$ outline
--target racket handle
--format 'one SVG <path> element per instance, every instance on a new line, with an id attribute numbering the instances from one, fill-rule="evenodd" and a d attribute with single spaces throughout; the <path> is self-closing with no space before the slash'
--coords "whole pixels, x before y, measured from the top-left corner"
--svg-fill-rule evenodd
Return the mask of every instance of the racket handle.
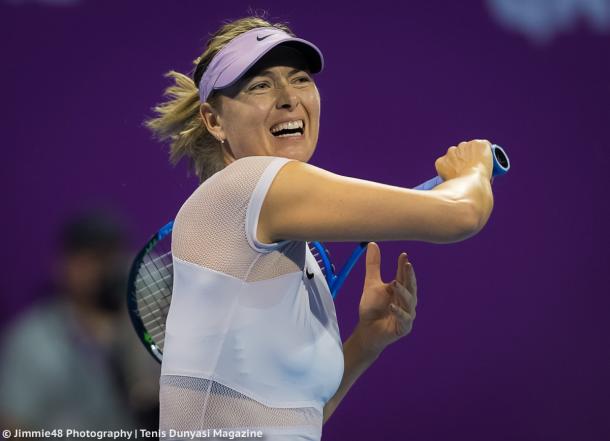
<path id="1" fill-rule="evenodd" d="M 500 146 L 494 144 L 491 146 L 493 162 L 493 167 L 492 176 L 495 177 L 507 173 L 510 168 L 510 162 L 506 153 Z M 439 176 L 437 176 L 421 184 L 414 188 L 416 190 L 430 190 L 445 181 Z"/>

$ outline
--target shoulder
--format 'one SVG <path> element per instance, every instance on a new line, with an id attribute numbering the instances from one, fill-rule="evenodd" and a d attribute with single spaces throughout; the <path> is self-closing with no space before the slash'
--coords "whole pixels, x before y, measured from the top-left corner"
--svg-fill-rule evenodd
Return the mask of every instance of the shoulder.
<path id="1" fill-rule="evenodd" d="M 1 357 L 4 361 L 4 367 L 11 366 L 15 367 L 23 363 L 30 363 L 39 367 L 43 365 L 47 368 L 57 362 L 57 354 L 62 351 L 69 337 L 68 321 L 64 309 L 59 301 L 51 300 L 46 300 L 32 306 L 17 317 L 5 331 L 1 343 Z M 40 342 L 51 341 L 53 345 L 46 345 Z"/>
<path id="2" fill-rule="evenodd" d="M 296 160 L 284 157 L 272 156 L 247 156 L 236 160 L 223 169 L 222 173 L 229 175 L 243 174 L 258 175 L 262 174 L 268 167 L 280 167 L 288 162 L 294 161 L 299 162 Z"/>
<path id="3" fill-rule="evenodd" d="M 285 164 L 294 160 L 288 158 L 273 156 L 248 156 L 236 160 L 229 164 L 223 169 L 213 175 L 201 184 L 184 203 L 177 214 L 175 228 L 179 227 L 181 218 L 190 214 L 196 214 L 198 218 L 209 215 L 230 212 L 236 215 L 238 211 L 250 208 L 252 216 L 257 209 L 253 211 L 251 206 L 257 206 L 264 198 L 266 192 L 278 171 Z"/>
<path id="4" fill-rule="evenodd" d="M 16 341 L 20 345 L 27 341 L 38 341 L 42 337 L 48 336 L 50 333 L 57 334 L 57 330 L 64 327 L 66 322 L 60 302 L 52 299 L 45 299 L 35 303 L 16 317 L 9 325 L 4 334 L 3 342 L 11 341 Z"/>
<path id="5" fill-rule="evenodd" d="M 226 196 L 233 195 L 239 197 L 252 194 L 258 186 L 265 186 L 265 182 L 270 183 L 281 168 L 288 162 L 297 161 L 292 159 L 274 156 L 249 156 L 247 157 L 239 158 L 211 177 L 198 188 L 196 192 L 222 194 Z"/>

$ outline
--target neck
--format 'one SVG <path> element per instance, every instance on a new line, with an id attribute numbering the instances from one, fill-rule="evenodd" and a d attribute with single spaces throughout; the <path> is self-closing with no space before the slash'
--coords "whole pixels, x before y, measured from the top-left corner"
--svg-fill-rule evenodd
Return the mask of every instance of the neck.
<path id="1" fill-rule="evenodd" d="M 236 160 L 236 159 L 231 151 L 230 147 L 227 145 L 228 146 L 223 146 L 223 159 L 226 167 L 227 164 L 228 165 Z"/>

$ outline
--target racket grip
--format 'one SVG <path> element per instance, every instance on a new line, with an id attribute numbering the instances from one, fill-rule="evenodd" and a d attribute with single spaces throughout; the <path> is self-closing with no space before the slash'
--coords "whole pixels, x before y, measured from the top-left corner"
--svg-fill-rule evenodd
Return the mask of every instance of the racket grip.
<path id="1" fill-rule="evenodd" d="M 495 177 L 507 173 L 510 168 L 510 162 L 506 153 L 501 147 L 495 144 L 492 144 L 491 149 L 492 150 L 493 166 L 492 176 Z M 416 190 L 430 190 L 445 181 L 439 176 L 437 176 L 421 184 L 414 188 Z"/>

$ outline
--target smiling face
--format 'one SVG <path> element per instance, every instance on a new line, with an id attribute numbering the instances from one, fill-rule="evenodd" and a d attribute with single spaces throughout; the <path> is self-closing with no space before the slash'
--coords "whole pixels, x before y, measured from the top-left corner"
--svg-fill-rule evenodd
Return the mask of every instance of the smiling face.
<path id="1" fill-rule="evenodd" d="M 223 145 L 225 164 L 246 156 L 279 156 L 307 162 L 315 151 L 319 132 L 320 98 L 317 88 L 308 70 L 305 60 L 299 51 L 286 46 L 279 46 L 273 49 L 260 60 L 235 84 L 221 91 L 218 109 L 214 109 L 207 103 L 201 104 L 201 115 L 210 133 L 218 139 L 225 140 Z"/>

